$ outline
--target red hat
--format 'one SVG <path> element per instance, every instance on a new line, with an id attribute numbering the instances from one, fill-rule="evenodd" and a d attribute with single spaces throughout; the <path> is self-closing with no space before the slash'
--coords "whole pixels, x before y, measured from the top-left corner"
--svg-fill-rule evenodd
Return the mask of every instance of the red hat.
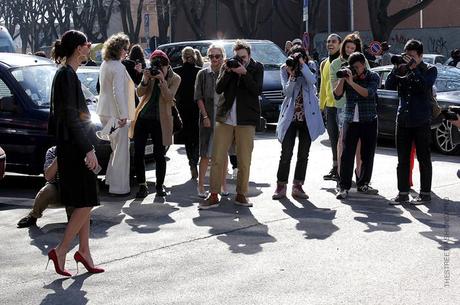
<path id="1" fill-rule="evenodd" d="M 150 57 L 150 61 L 151 60 L 156 57 L 161 57 L 167 60 L 169 65 L 169 59 L 166 53 L 160 50 L 155 50 L 155 51 L 151 53 Z"/>

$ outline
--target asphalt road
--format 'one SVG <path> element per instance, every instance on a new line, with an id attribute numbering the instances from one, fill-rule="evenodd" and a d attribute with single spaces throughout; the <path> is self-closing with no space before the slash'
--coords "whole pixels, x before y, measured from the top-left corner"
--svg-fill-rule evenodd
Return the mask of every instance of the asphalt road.
<path id="1" fill-rule="evenodd" d="M 0 304 L 351 304 L 460 304 L 460 180 L 455 176 L 460 164 L 460 156 L 433 155 L 433 202 L 426 206 L 390 206 L 387 201 L 396 194 L 396 150 L 387 143 L 379 147 L 376 155 L 372 186 L 380 190 L 379 196 L 364 196 L 353 190 L 346 201 L 336 201 L 334 193 L 335 183 L 321 178 L 331 167 L 331 154 L 326 135 L 314 143 L 311 148 L 305 188 L 310 200 L 295 200 L 291 196 L 278 202 L 270 199 L 275 187 L 280 147 L 272 132 L 256 135 L 250 182 L 250 199 L 254 204 L 253 209 L 238 207 L 233 204 L 235 184 L 229 180 L 231 195 L 218 209 L 205 211 L 197 210 L 196 183 L 190 179 L 184 147 L 174 146 L 170 147 L 166 183 L 169 194 L 164 201 L 152 194 L 142 201 L 132 198 L 116 199 L 101 193 L 101 206 L 94 208 L 91 244 L 94 260 L 107 270 L 104 274 L 90 275 L 81 269 L 78 275 L 64 279 L 55 274 L 52 267 L 45 271 L 48 250 L 56 245 L 65 228 L 66 220 L 64 208 L 49 208 L 34 228 L 17 230 L 15 223 L 31 209 L 35 193 L 43 183 L 43 178 L 9 175 L 0 184 L 0 237 L 1 241 Z M 66 266 L 74 275 L 77 271 L 73 259 L 74 247 L 67 257 Z M 147 176 L 152 192 L 155 179 L 154 164 L 150 164 Z M 415 170 L 415 191 L 419 186 L 419 173 Z"/>

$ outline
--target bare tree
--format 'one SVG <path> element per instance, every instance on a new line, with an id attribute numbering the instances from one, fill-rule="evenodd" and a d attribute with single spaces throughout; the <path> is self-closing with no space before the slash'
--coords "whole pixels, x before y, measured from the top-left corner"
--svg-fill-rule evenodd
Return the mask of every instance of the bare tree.
<path id="1" fill-rule="evenodd" d="M 169 40 L 174 42 L 175 34 L 175 23 L 179 2 L 181 0 L 156 0 L 156 6 L 158 25 L 159 36 L 158 39 L 160 44 L 169 42 L 168 39 L 168 32 L 170 32 Z"/>
<path id="2" fill-rule="evenodd" d="M 401 10 L 390 16 L 388 14 L 388 7 L 392 0 L 368 0 L 368 7 L 370 22 L 374 40 L 381 41 L 387 41 L 391 33 L 395 26 L 404 20 L 423 9 L 433 2 L 433 0 L 420 0 L 415 4 L 407 8 Z"/>
<path id="3" fill-rule="evenodd" d="M 295 33 L 299 37 L 303 34 L 304 30 L 303 13 L 303 0 L 273 0 L 274 9 L 276 13 L 285 27 L 288 28 L 291 33 Z M 309 0 L 308 15 L 309 15 L 308 22 L 308 30 L 311 42 L 318 31 L 318 24 L 319 18 L 316 17 L 319 15 L 320 10 L 320 6 L 323 0 Z M 311 43 L 309 47 L 314 47 Z"/>
<path id="4" fill-rule="evenodd" d="M 192 29 L 195 35 L 197 40 L 205 39 L 206 35 L 205 30 L 206 29 L 205 25 L 207 17 L 206 19 L 205 15 L 207 10 L 210 4 L 211 0 L 183 0 L 181 5 L 185 13 L 186 18 Z"/>
<path id="5" fill-rule="evenodd" d="M 240 35 L 250 38 L 255 37 L 260 25 L 268 21 L 272 14 L 273 14 L 273 10 L 269 10 L 265 16 L 261 16 L 262 6 L 264 1 L 256 0 L 220 0 L 223 4 L 229 8 L 230 12 L 236 27 Z"/>
<path id="6" fill-rule="evenodd" d="M 139 40 L 139 34 L 141 26 L 143 19 L 142 11 L 144 0 L 139 1 L 136 13 L 136 23 L 134 21 L 131 9 L 131 0 L 119 0 L 119 6 L 121 15 L 123 30 L 128 36 L 131 42 L 137 43 Z"/>
<path id="7" fill-rule="evenodd" d="M 12 35 L 13 39 L 17 37 L 20 34 L 16 34 L 16 28 L 19 24 L 19 19 L 18 19 L 16 11 L 13 9 L 14 5 L 13 4 L 17 1 L 11 0 L 5 0 L 4 4 L 0 6 L 0 23 L 3 23 L 6 28 L 11 35 Z"/>

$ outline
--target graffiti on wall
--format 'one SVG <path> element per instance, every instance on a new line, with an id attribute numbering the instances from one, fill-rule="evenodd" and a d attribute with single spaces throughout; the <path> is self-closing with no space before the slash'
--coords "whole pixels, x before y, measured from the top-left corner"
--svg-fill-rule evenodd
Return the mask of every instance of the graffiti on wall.
<path id="1" fill-rule="evenodd" d="M 401 53 L 406 42 L 410 39 L 417 39 L 423 42 L 424 46 L 424 53 L 440 54 L 449 57 L 451 49 L 460 48 L 460 36 L 457 35 L 460 29 L 460 28 L 440 28 L 418 29 L 414 29 L 394 30 L 388 41 L 391 46 L 391 53 Z M 321 58 L 327 56 L 327 51 L 325 43 L 327 37 L 327 33 L 320 33 L 314 36 L 314 46 L 319 53 Z M 370 31 L 365 31 L 360 33 L 364 44 L 369 44 L 373 39 Z M 346 36 L 348 32 L 339 33 L 342 37 Z M 449 40 L 445 38 L 449 36 Z"/>

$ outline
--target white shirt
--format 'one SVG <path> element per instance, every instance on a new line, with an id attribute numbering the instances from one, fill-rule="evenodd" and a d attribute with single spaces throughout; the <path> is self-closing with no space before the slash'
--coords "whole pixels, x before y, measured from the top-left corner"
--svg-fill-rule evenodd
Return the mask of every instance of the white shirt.
<path id="1" fill-rule="evenodd" d="M 233 104 L 233 105 L 225 122 L 225 124 L 227 124 L 233 126 L 237 126 L 237 119 L 236 104 L 237 106 L 236 97 Z"/>
<path id="2" fill-rule="evenodd" d="M 358 104 L 356 103 L 354 112 L 353 121 L 354 122 L 359 122 L 359 113 Z"/>

